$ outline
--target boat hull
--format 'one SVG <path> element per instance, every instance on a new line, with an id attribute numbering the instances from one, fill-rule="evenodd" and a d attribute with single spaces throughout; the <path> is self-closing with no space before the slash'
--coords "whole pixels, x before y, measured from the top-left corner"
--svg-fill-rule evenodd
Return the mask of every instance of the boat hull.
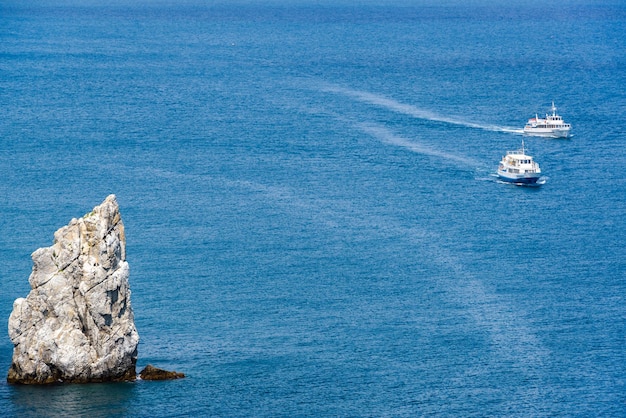
<path id="1" fill-rule="evenodd" d="M 527 128 L 523 130 L 525 135 L 534 136 L 554 138 L 565 138 L 569 137 L 570 131 L 569 129 L 554 129 L 548 128 L 544 129 L 538 128 Z"/>
<path id="2" fill-rule="evenodd" d="M 537 184 L 541 176 L 540 174 L 524 175 L 520 175 L 514 176 L 504 172 L 498 171 L 498 176 L 500 180 L 505 182 L 514 184 L 533 185 Z"/>

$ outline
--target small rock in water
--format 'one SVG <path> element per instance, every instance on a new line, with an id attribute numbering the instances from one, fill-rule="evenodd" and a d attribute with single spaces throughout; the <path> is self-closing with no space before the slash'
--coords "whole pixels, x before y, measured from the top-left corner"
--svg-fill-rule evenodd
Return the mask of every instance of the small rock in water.
<path id="1" fill-rule="evenodd" d="M 140 378 L 143 380 L 169 380 L 183 378 L 186 376 L 182 373 L 172 371 L 168 371 L 157 368 L 151 365 L 147 365 L 140 373 Z"/>

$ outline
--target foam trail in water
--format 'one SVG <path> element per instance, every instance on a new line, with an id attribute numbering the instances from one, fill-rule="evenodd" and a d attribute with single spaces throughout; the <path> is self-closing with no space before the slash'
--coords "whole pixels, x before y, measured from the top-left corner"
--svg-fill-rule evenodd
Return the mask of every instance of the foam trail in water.
<path id="1" fill-rule="evenodd" d="M 324 228 L 330 228 L 334 231 L 344 228 L 353 231 L 360 229 L 382 239 L 393 237 L 395 242 L 414 259 L 436 266 L 441 275 L 435 278 L 424 277 L 419 280 L 432 284 L 444 299 L 458 306 L 466 314 L 477 333 L 487 332 L 490 342 L 482 364 L 475 365 L 476 373 L 487 373 L 490 367 L 501 367 L 504 363 L 514 372 L 522 374 L 538 388 L 543 384 L 541 371 L 550 358 L 550 351 L 542 343 L 532 322 L 527 321 L 527 312 L 512 299 L 481 279 L 482 274 L 467 266 L 466 255 L 450 250 L 440 234 L 415 225 L 408 227 L 399 223 L 389 214 L 377 215 L 354 203 L 351 199 L 331 197 L 283 186 L 270 186 L 260 183 L 235 181 L 231 186 L 247 188 L 265 195 L 267 199 L 279 205 L 288 216 L 304 217 Z M 543 400 L 542 393 L 531 388 L 520 387 L 521 394 L 530 405 Z M 460 376 L 467 384 L 471 384 L 473 369 Z"/>
<path id="2" fill-rule="evenodd" d="M 457 162 L 467 166 L 475 167 L 481 164 L 470 158 L 449 153 L 434 149 L 426 145 L 414 142 L 393 133 L 386 128 L 382 126 L 371 123 L 366 123 L 362 122 L 354 124 L 358 129 L 388 144 L 403 147 L 417 153 L 441 158 Z"/>
<path id="3" fill-rule="evenodd" d="M 442 116 L 430 111 L 418 108 L 412 105 L 401 103 L 391 99 L 378 95 L 372 93 L 354 90 L 338 86 L 327 85 L 322 87 L 322 91 L 342 94 L 346 96 L 351 97 L 363 102 L 380 106 L 393 111 L 415 117 L 416 118 L 479 129 L 500 132 L 516 133 L 520 134 L 524 131 L 519 129 L 494 125 L 473 123 L 459 119 Z"/>
<path id="4" fill-rule="evenodd" d="M 475 160 L 465 156 L 453 154 L 436 149 L 424 144 L 413 141 L 395 134 L 385 127 L 371 122 L 359 122 L 329 110 L 325 109 L 312 108 L 308 106 L 301 106 L 300 111 L 308 112 L 314 114 L 327 116 L 335 119 L 353 127 L 379 140 L 384 143 L 405 148 L 415 153 L 437 157 L 459 163 L 466 167 L 475 169 L 484 165 Z"/>
<path id="5" fill-rule="evenodd" d="M 488 329 L 495 355 L 500 361 L 505 360 L 522 365 L 522 371 L 528 378 L 539 382 L 541 378 L 540 372 L 549 356 L 550 352 L 542 343 L 536 334 L 532 324 L 525 321 L 523 308 L 512 303 L 485 284 L 473 273 L 464 267 L 464 261 L 448 250 L 438 245 L 433 245 L 430 249 L 430 255 L 429 260 L 449 270 L 451 274 L 449 280 L 444 280 L 440 285 L 450 298 L 465 305 L 465 309 L 475 321 L 478 329 Z M 421 249 L 428 251 L 427 245 Z"/>

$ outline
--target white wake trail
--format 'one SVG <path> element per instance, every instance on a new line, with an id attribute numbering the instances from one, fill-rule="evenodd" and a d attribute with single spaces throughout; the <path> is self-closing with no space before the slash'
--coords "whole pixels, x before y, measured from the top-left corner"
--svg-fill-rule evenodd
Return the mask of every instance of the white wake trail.
<path id="1" fill-rule="evenodd" d="M 322 91 L 334 93 L 354 98 L 362 102 L 376 105 L 393 111 L 420 119 L 446 123 L 460 126 L 498 132 L 504 132 L 520 134 L 524 132 L 521 129 L 487 124 L 481 124 L 467 121 L 460 119 L 443 116 L 433 112 L 415 107 L 415 106 L 399 102 L 382 96 L 367 92 L 355 90 L 333 85 L 325 85 L 322 89 Z"/>
<path id="2" fill-rule="evenodd" d="M 381 142 L 405 148 L 413 152 L 420 154 L 437 157 L 448 160 L 454 161 L 473 168 L 480 165 L 478 162 L 468 157 L 462 156 L 441 151 L 420 143 L 414 142 L 406 138 L 396 135 L 386 128 L 382 126 L 371 123 L 360 122 L 353 125 L 360 130 L 380 140 Z"/>

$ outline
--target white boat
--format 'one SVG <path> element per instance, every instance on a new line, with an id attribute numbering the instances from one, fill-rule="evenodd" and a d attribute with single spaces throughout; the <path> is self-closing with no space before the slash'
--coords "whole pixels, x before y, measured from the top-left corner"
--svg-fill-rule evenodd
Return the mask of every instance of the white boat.
<path id="1" fill-rule="evenodd" d="M 507 151 L 506 155 L 502 158 L 497 171 L 498 176 L 502 181 L 522 185 L 536 185 L 541 184 L 539 180 L 541 176 L 541 170 L 537 162 L 533 161 L 533 157 L 525 154 L 524 142 L 522 139 L 522 149 L 514 151 Z"/>
<path id="2" fill-rule="evenodd" d="M 564 122 L 563 118 L 555 113 L 557 109 L 552 101 L 552 114 L 546 114 L 546 118 L 539 118 L 537 114 L 534 118 L 530 118 L 524 127 L 523 132 L 528 135 L 536 136 L 560 138 L 566 138 L 570 135 L 571 125 L 568 123 Z"/>

